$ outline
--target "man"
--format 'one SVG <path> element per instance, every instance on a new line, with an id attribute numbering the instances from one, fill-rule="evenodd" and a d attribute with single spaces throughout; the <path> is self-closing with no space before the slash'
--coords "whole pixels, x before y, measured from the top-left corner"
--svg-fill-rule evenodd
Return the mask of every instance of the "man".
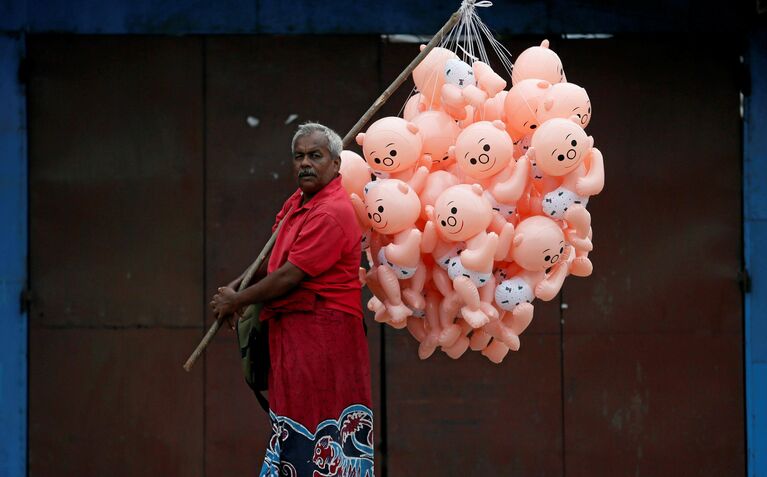
<path id="1" fill-rule="evenodd" d="M 220 288 L 210 304 L 217 316 L 227 316 L 252 303 L 265 303 L 260 319 L 269 319 L 269 341 L 271 365 L 269 376 L 269 394 L 272 434 L 260 476 L 290 475 L 299 476 L 327 475 L 373 477 L 373 441 L 368 348 L 363 329 L 359 275 L 361 237 L 352 206 L 342 186 L 339 172 L 342 141 L 335 132 L 315 122 L 299 126 L 292 143 L 294 172 L 299 189 L 284 203 L 273 228 L 284 220 L 270 257 L 267 276 L 240 292 L 233 291 L 238 281 Z"/>

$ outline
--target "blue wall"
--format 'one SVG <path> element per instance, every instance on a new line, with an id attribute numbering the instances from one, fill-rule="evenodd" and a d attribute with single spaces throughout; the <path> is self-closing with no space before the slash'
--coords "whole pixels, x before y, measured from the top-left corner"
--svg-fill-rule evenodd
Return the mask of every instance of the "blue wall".
<path id="1" fill-rule="evenodd" d="M 24 92 L 18 81 L 18 66 L 23 54 L 24 42 L 22 37 L 0 36 L 0 225 L 0 304 L 0 476 L 26 476 L 27 404 L 27 320 L 20 308 L 20 295 L 26 284 L 27 262 L 27 165 L 25 102 Z"/>
<path id="2" fill-rule="evenodd" d="M 749 477 L 767 477 L 767 255 L 764 248 L 767 243 L 767 87 L 767 28 L 763 27 L 751 34 L 748 63 L 752 85 L 751 94 L 746 97 L 744 116 L 744 216 L 745 257 L 746 267 L 751 279 L 751 290 L 745 297 L 746 375 L 747 417 Z"/>

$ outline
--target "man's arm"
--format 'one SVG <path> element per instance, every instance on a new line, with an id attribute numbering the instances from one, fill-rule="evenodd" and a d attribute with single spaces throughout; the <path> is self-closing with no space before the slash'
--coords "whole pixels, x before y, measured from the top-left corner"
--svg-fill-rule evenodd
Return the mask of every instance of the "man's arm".
<path id="1" fill-rule="evenodd" d="M 306 275 L 304 271 L 288 261 L 273 273 L 266 275 L 263 279 L 241 291 L 235 292 L 231 287 L 221 287 L 210 304 L 217 317 L 227 316 L 248 305 L 267 301 L 285 294 L 297 286 Z"/>

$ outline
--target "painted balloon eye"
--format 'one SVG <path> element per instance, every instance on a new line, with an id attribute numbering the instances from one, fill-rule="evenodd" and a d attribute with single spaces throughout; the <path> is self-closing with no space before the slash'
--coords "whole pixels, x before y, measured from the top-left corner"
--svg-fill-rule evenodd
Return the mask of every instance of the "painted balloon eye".
<path id="1" fill-rule="evenodd" d="M 532 124 L 531 126 L 530 124 L 530 129 L 536 129 L 537 127 L 537 125 L 536 124 Z"/>
<path id="2" fill-rule="evenodd" d="M 380 164 L 381 162 L 380 158 L 375 158 L 374 161 L 376 164 Z"/>
<path id="3" fill-rule="evenodd" d="M 490 150 L 490 145 L 486 144 L 483 146 L 483 150 L 487 152 L 488 151 Z"/>
<path id="4" fill-rule="evenodd" d="M 550 262 L 551 256 L 548 255 L 544 257 L 544 260 L 548 262 L 549 260 Z"/>
<path id="5" fill-rule="evenodd" d="M 378 210 L 379 213 L 382 213 L 384 211 L 384 207 L 383 206 L 379 206 L 377 210 Z"/>
<path id="6" fill-rule="evenodd" d="M 573 147 L 577 146 L 577 142 L 576 140 L 572 140 L 571 143 L 571 144 Z M 579 116 L 580 118 L 580 115 Z"/>
<path id="7" fill-rule="evenodd" d="M 456 214 L 457 213 L 457 209 L 458 208 L 455 207 L 451 208 L 451 212 L 452 214 Z"/>
<path id="8" fill-rule="evenodd" d="M 445 227 L 447 225 L 445 220 L 442 220 L 441 223 L 442 226 Z"/>
<path id="9" fill-rule="evenodd" d="M 560 249 L 560 254 L 562 254 L 564 249 L 562 246 Z"/>
<path id="10" fill-rule="evenodd" d="M 395 150 L 391 150 L 389 154 L 392 157 L 396 157 L 397 153 L 397 151 Z"/>
<path id="11" fill-rule="evenodd" d="M 473 165 L 477 163 L 477 160 L 475 158 L 471 158 L 469 162 Z"/>
<path id="12" fill-rule="evenodd" d="M 557 158 L 559 161 L 563 161 L 565 158 L 566 157 L 562 154 L 561 154 L 557 156 Z"/>
<path id="13" fill-rule="evenodd" d="M 449 158 L 449 156 L 444 156 L 442 160 L 443 161 L 447 161 Z"/>
<path id="14" fill-rule="evenodd" d="M 368 217 L 372 219 L 372 214 L 370 213 L 366 214 L 368 215 Z"/>
<path id="15" fill-rule="evenodd" d="M 591 107 L 588 108 L 588 112 L 590 115 L 591 111 Z"/>
<path id="16" fill-rule="evenodd" d="M 578 118 L 580 118 L 583 116 L 579 113 L 576 114 Z"/>

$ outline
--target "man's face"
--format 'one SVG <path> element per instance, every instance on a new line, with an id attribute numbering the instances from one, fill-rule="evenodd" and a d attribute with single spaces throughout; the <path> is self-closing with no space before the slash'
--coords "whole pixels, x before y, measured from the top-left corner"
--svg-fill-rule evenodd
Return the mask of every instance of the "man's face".
<path id="1" fill-rule="evenodd" d="M 295 176 L 299 187 L 307 197 L 311 197 L 318 192 L 334 178 L 338 173 L 340 165 L 340 158 L 332 158 L 325 136 L 318 132 L 299 137 L 296 141 L 294 148 L 293 164 Z"/>

